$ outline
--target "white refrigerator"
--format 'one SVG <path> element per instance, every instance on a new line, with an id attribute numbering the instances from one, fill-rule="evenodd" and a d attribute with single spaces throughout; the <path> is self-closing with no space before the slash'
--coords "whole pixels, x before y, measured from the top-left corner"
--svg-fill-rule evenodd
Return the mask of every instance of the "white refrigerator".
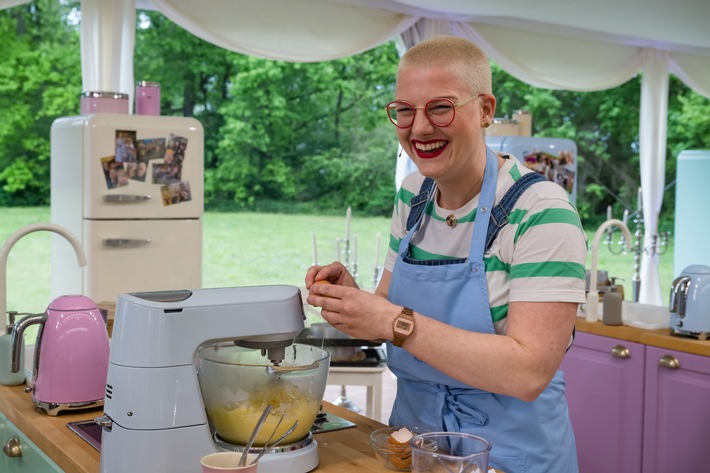
<path id="1" fill-rule="evenodd" d="M 52 280 L 52 297 L 67 294 L 84 294 L 96 302 L 115 302 L 119 293 L 200 288 L 202 279 L 202 229 L 204 182 L 202 125 L 193 118 L 118 114 L 93 114 L 56 119 L 51 128 L 51 221 L 70 230 L 82 243 L 87 259 L 87 266 L 79 267 L 73 248 L 57 235 L 52 235 L 51 258 Z"/>
<path id="2" fill-rule="evenodd" d="M 577 148 L 576 143 L 568 139 L 521 136 L 487 136 L 486 141 L 487 145 L 495 151 L 512 154 L 528 167 L 547 177 L 551 181 L 556 182 L 565 189 L 571 202 L 576 205 L 577 185 Z"/>
<path id="3" fill-rule="evenodd" d="M 708 204 L 710 200 L 710 187 L 707 180 L 710 175 L 710 150 L 685 150 L 678 155 L 677 160 L 675 191 L 674 246 L 674 255 L 673 278 L 678 277 L 686 267 L 693 265 L 703 265 L 710 266 L 710 246 L 709 242 L 710 230 L 710 220 L 706 217 Z"/>

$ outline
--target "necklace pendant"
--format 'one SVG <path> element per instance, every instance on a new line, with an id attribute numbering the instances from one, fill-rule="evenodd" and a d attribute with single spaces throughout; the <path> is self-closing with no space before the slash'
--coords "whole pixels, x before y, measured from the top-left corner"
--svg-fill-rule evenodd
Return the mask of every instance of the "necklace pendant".
<path id="1" fill-rule="evenodd" d="M 451 214 L 446 217 L 446 222 L 448 226 L 452 228 L 456 227 L 457 223 L 457 218 L 452 214 Z"/>

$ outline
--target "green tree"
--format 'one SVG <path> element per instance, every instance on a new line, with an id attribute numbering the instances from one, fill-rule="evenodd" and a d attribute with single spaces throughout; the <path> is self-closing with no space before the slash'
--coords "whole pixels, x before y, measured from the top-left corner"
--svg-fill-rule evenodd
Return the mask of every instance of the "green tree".
<path id="1" fill-rule="evenodd" d="M 64 6 L 54 0 L 39 0 L 29 4 L 0 11 L 0 35 L 2 39 L 0 69 L 0 205 L 45 205 L 49 204 L 50 130 L 52 122 L 59 116 L 78 113 L 79 108 L 79 97 L 81 90 L 81 67 L 79 57 L 79 33 L 66 19 L 71 10 L 71 5 Z"/>
<path id="2" fill-rule="evenodd" d="M 287 63 L 235 56 L 237 74 L 230 80 L 230 101 L 221 108 L 226 121 L 218 148 L 220 159 L 215 170 L 207 175 L 207 186 L 216 200 L 233 202 L 250 209 L 262 202 L 276 201 L 317 202 L 320 208 L 340 209 L 344 205 L 380 213 L 391 211 L 396 141 L 382 110 L 392 92 L 396 59 L 396 54 L 391 44 L 356 56 L 328 62 L 307 64 Z M 374 191 L 363 196 L 363 186 L 372 189 L 387 188 L 389 195 L 383 199 L 384 193 Z"/>
<path id="3" fill-rule="evenodd" d="M 204 41 L 171 22 L 160 13 L 153 11 L 138 11 L 134 59 L 134 74 L 137 80 L 155 81 L 161 83 L 161 114 L 191 117 L 198 119 L 202 123 L 205 133 L 204 145 L 205 155 L 205 166 L 208 170 L 216 164 L 217 158 L 214 151 L 217 147 L 219 132 L 225 121 L 220 111 L 223 103 L 229 98 L 227 93 L 233 65 L 232 58 L 235 54 Z"/>

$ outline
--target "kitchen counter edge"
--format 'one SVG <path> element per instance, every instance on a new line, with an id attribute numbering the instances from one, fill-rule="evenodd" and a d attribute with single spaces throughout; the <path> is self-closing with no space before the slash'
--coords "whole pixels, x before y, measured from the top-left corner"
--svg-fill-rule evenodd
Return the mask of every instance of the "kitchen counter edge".
<path id="1" fill-rule="evenodd" d="M 582 318 L 578 317 L 576 323 L 576 330 L 582 332 L 599 335 L 626 341 L 703 356 L 710 357 L 710 340 L 699 340 L 694 338 L 671 335 L 671 329 L 667 328 L 652 330 L 644 329 L 622 325 L 618 326 L 608 326 L 599 321 L 595 322 L 589 322 Z"/>

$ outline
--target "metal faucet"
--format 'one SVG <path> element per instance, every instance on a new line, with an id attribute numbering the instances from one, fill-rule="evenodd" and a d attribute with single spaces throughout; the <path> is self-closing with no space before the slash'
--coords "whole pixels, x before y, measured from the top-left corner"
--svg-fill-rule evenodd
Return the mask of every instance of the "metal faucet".
<path id="1" fill-rule="evenodd" d="M 45 223 L 35 223 L 21 228 L 12 234 L 5 242 L 0 250 L 0 313 L 4 319 L 6 318 L 7 306 L 7 262 L 8 254 L 11 249 L 18 240 L 27 234 L 42 230 L 53 232 L 62 236 L 72 245 L 76 253 L 79 266 L 86 266 L 86 259 L 83 247 L 75 235 L 65 228 L 55 224 Z"/>
<path id="2" fill-rule="evenodd" d="M 630 251 L 632 239 L 630 231 L 626 225 L 621 221 L 617 219 L 609 219 L 600 225 L 595 234 L 592 246 L 589 293 L 587 294 L 586 313 L 586 320 L 591 322 L 598 321 L 598 303 L 597 276 L 598 254 L 598 249 L 601 238 L 605 231 L 613 226 L 618 226 L 622 231 L 626 248 Z"/>

